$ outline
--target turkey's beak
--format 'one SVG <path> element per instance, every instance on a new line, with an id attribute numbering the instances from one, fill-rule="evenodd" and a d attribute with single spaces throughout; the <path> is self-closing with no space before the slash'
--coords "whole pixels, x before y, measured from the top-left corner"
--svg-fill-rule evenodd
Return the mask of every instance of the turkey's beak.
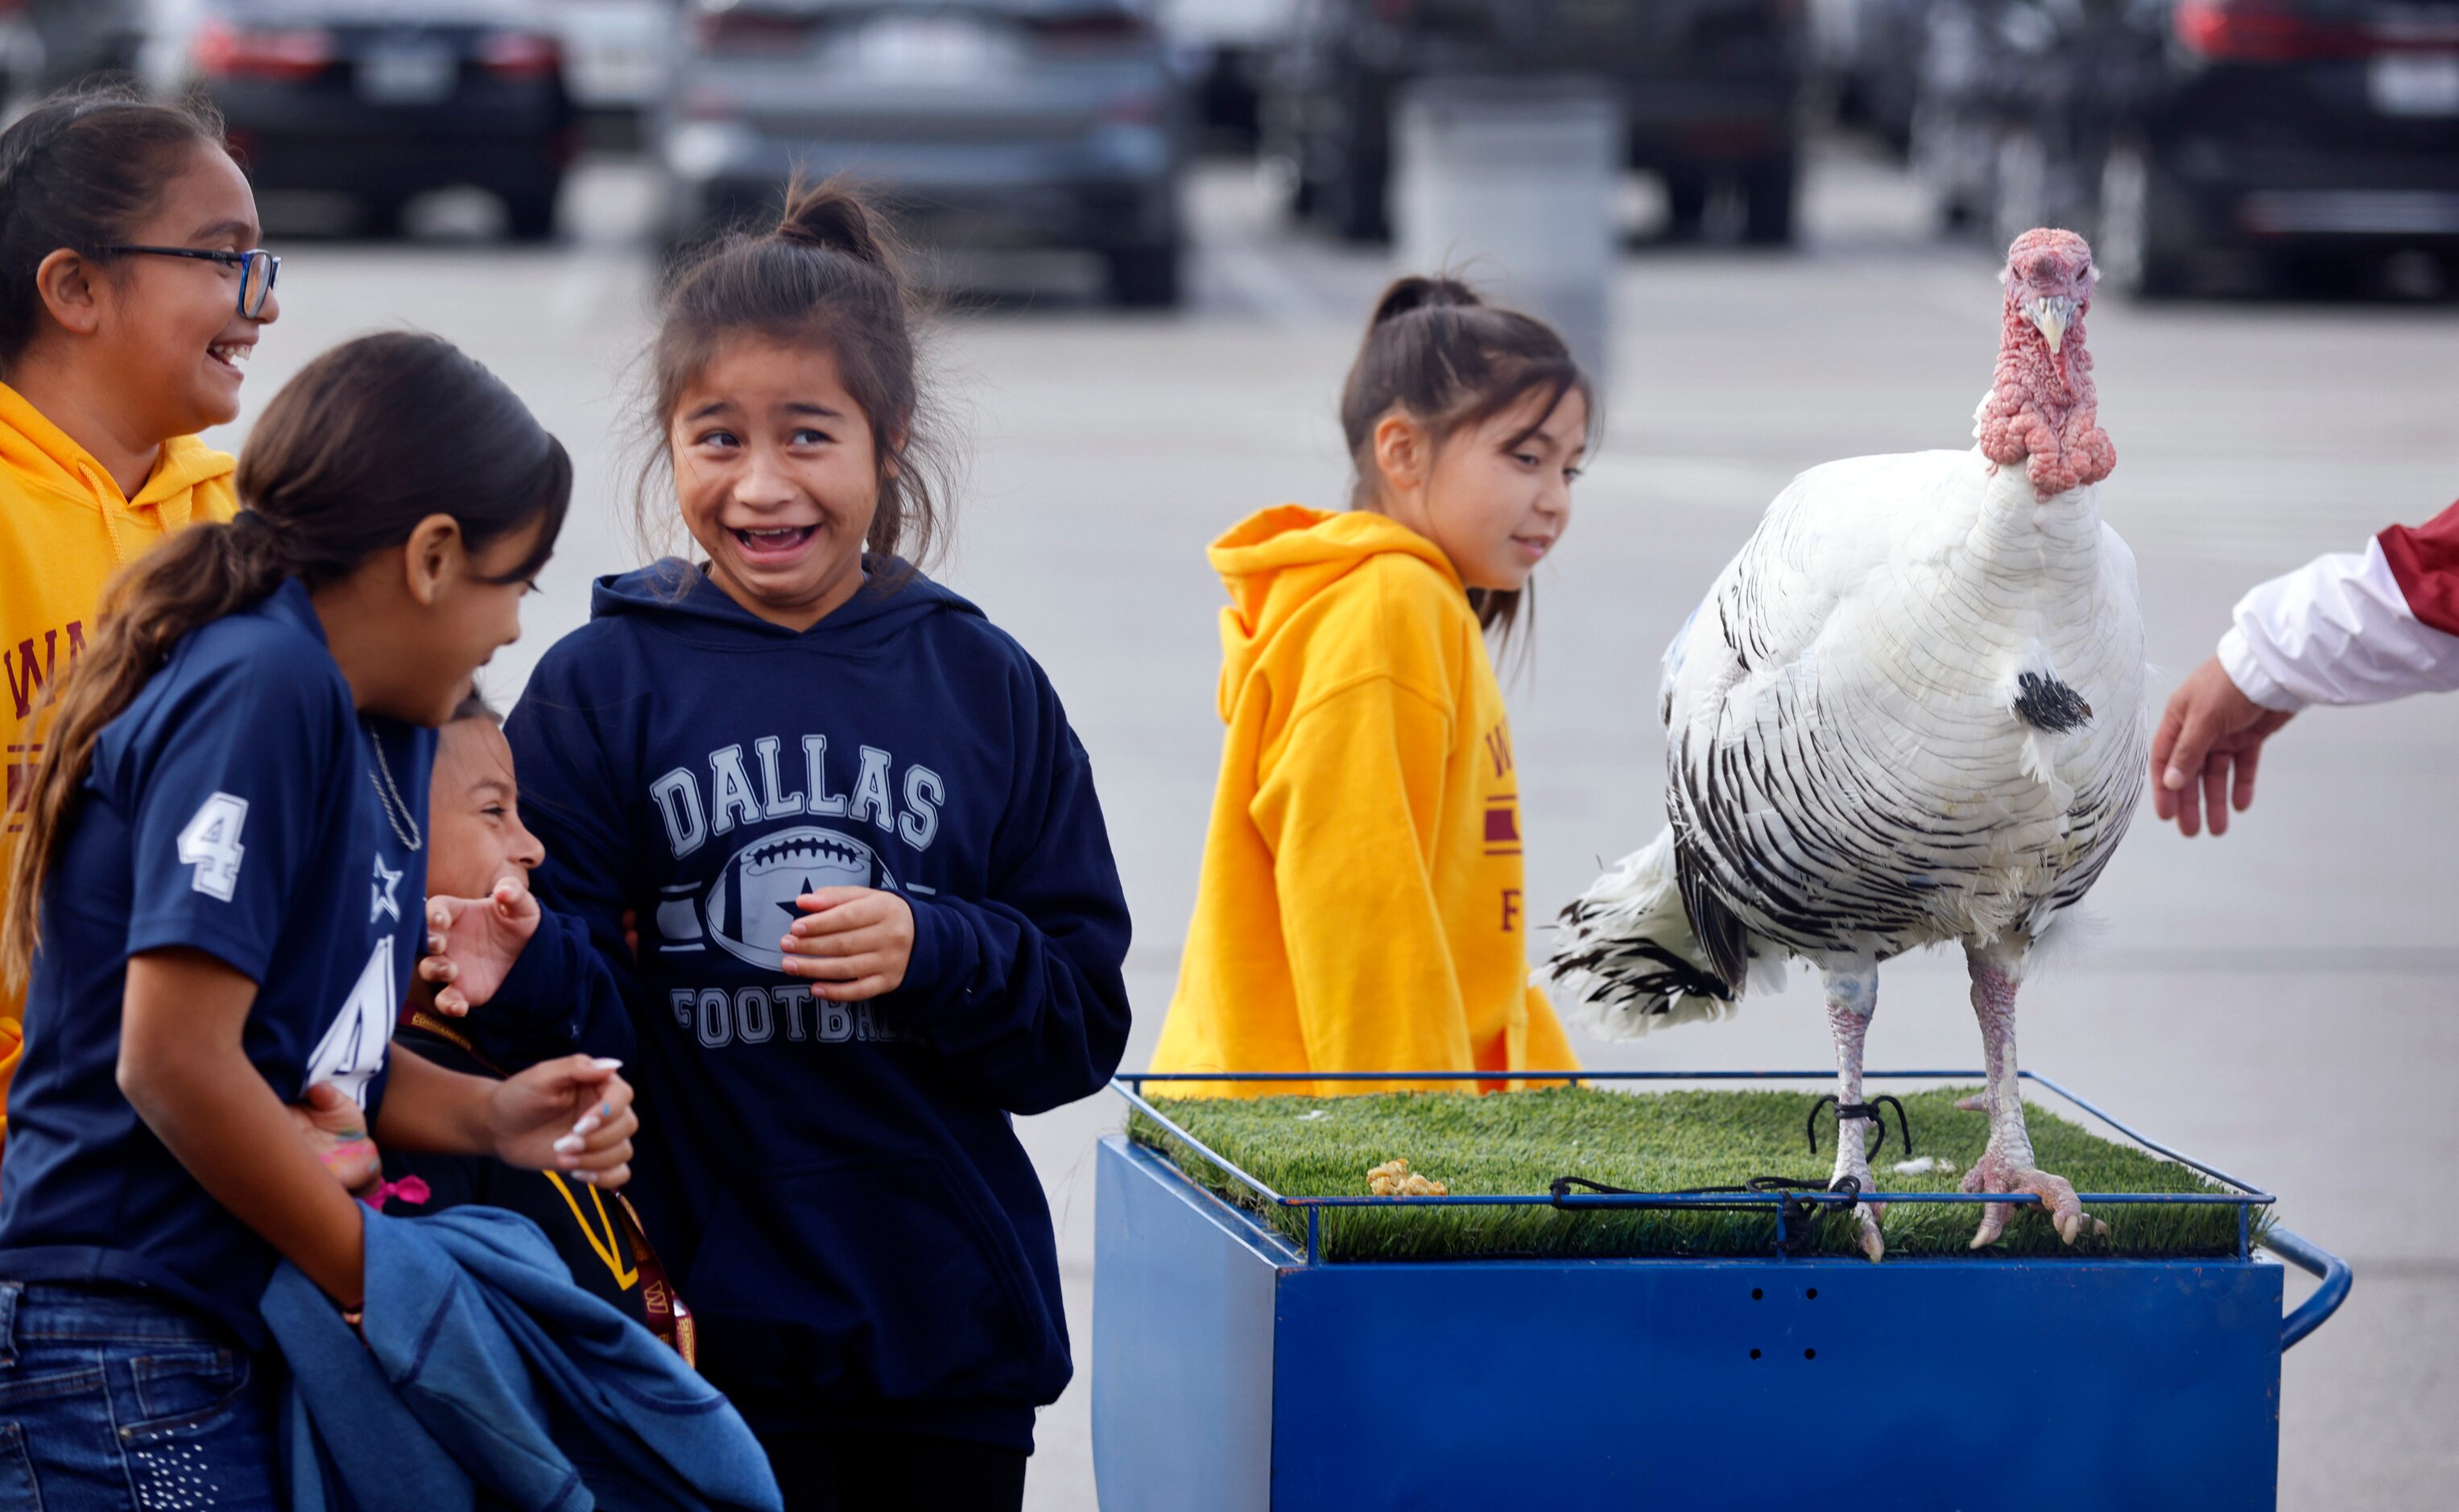
<path id="1" fill-rule="evenodd" d="M 2029 318 L 2043 335 L 2052 355 L 2060 353 L 2065 333 L 2072 323 L 2078 303 L 2070 296 L 2041 297 L 2033 301 L 2029 310 Z"/>

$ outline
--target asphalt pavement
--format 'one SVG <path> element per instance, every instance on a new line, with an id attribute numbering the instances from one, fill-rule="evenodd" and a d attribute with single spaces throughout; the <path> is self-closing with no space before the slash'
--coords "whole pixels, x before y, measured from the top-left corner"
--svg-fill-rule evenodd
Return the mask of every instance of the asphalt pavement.
<path id="1" fill-rule="evenodd" d="M 2275 741 L 2257 807 L 2226 839 L 2186 842 L 2144 814 L 2090 901 L 2099 926 L 2023 993 L 2021 1056 L 2172 1144 L 2279 1192 L 2280 1220 L 2356 1262 L 2357 1289 L 2339 1317 L 2288 1356 L 2280 1403 L 2283 1507 L 2443 1507 L 2459 1468 L 2459 1212 L 2433 1186 L 2459 1152 L 2453 973 L 2459 973 L 2459 700 L 2303 715 Z M 940 418 L 970 458 L 950 578 L 1043 662 L 1092 755 L 1138 928 L 1128 976 L 1140 1018 L 1128 1062 L 1144 1063 L 1166 1004 L 1192 897 L 1218 747 L 1216 604 L 1205 542 L 1253 508 L 1288 500 L 1337 507 L 1348 484 L 1333 405 L 1386 260 L 1287 231 L 1248 169 L 1214 165 L 1190 186 L 1197 239 L 1188 308 L 1175 316 L 1118 315 L 1095 300 L 1089 270 L 1058 258 L 959 262 L 949 273 L 979 294 L 936 338 Z M 1973 405 L 1988 382 L 2001 298 L 1986 250 L 1936 242 L 1903 176 L 1859 153 L 1825 150 L 1809 177 L 1805 247 L 1790 254 L 1635 246 L 1619 272 L 1608 429 L 1565 544 L 1541 574 L 1534 652 L 1510 684 L 1534 910 L 1545 914 L 1661 825 L 1662 738 L 1653 719 L 1656 656 L 1774 494 L 1802 467 L 1846 455 L 1967 444 Z M 2297 304 L 2233 301 L 2095 309 L 2089 330 L 2118 464 L 2102 507 L 2138 555 L 2158 696 L 2208 651 L 2243 587 L 2326 550 L 2355 550 L 2384 522 L 2425 519 L 2459 494 L 2459 305 L 2390 301 Z M 508 704 L 539 650 L 585 618 L 589 578 L 638 563 L 636 366 L 651 319 L 644 177 L 610 161 L 575 179 L 561 245 L 510 249 L 488 239 L 483 205 L 435 204 L 414 242 L 284 242 L 283 313 L 248 380 L 250 414 L 312 353 L 352 333 L 409 324 L 459 341 L 519 389 L 576 453 L 580 490 L 561 551 L 486 687 Z M 1105 1097 L 1019 1124 L 1058 1212 L 1081 1374 L 1041 1423 L 1028 1506 L 1093 1506 L 1087 1406 L 1093 1143 L 1120 1120 Z M 1812 983 L 1718 1023 L 1583 1051 L 1598 1066 L 1821 1066 L 1830 1053 Z M 1889 964 L 1868 1049 L 1873 1066 L 1977 1063 L 1979 1044 L 1959 960 L 1944 955 Z M 1972 1354 L 1976 1376 L 2094 1341 L 2038 1334 L 2010 1315 Z M 2059 1475 L 2054 1431 L 2008 1473 Z M 2080 1504 L 2122 1505 L 2123 1488 L 2079 1488 Z"/>

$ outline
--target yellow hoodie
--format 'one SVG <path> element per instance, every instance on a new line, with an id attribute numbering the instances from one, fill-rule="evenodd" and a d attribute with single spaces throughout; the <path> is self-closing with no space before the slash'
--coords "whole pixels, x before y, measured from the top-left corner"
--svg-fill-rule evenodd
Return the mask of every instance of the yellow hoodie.
<path id="1" fill-rule="evenodd" d="M 1228 725 L 1197 902 L 1154 1071 L 1563 1070 L 1577 1063 L 1550 1005 L 1529 986 L 1517 790 L 1505 708 L 1480 627 L 1454 569 L 1434 543 L 1383 515 L 1286 507 L 1260 512 L 1217 540 L 1208 553 L 1233 601 L 1223 613 L 1219 710 Z M 1278 1091 L 1346 1092 L 1465 1084 L 1394 1082 L 1184 1085 L 1171 1095 L 1251 1096 Z"/>
<path id="2" fill-rule="evenodd" d="M 84 648 L 103 585 L 112 574 L 172 532 L 197 520 L 228 520 L 236 509 L 232 458 L 188 436 L 166 443 L 154 472 L 133 501 L 124 497 L 109 472 L 12 388 L 0 384 L 0 665 L 5 667 L 8 702 L 0 704 L 0 726 L 6 729 L 8 823 L 0 848 L 0 870 L 12 859 L 21 823 L 19 805 L 40 749 L 35 722 L 42 691 Z M 21 1040 L 22 998 L 0 986 L 0 1108 L 17 1062 Z"/>

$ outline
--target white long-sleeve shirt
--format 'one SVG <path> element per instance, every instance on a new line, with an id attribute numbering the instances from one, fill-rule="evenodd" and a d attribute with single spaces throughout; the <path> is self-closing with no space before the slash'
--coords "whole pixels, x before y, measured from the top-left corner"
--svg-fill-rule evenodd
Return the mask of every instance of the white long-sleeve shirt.
<path id="1" fill-rule="evenodd" d="M 2233 626 L 2220 640 L 2217 655 L 2229 676 L 2252 702 L 2268 708 L 2292 712 L 2311 704 L 2357 704 L 2382 702 L 2418 692 L 2459 690 L 2459 503 L 2425 525 L 2385 529 L 2361 553 L 2330 555 L 2254 588 L 2235 606 Z"/>

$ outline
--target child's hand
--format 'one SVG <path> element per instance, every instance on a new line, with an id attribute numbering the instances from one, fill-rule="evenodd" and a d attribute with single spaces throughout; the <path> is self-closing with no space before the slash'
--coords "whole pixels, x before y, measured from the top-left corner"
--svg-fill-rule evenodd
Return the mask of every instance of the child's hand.
<path id="1" fill-rule="evenodd" d="M 617 1074 L 619 1060 L 574 1055 L 541 1062 L 498 1084 L 489 1103 L 489 1120 L 497 1156 L 509 1164 L 535 1169 L 561 1171 L 603 1188 L 615 1188 L 628 1181 L 632 1136 L 639 1128 L 631 1085 Z"/>
<path id="2" fill-rule="evenodd" d="M 914 937 L 914 921 L 910 903 L 895 893 L 871 889 L 838 887 L 822 889 L 796 899 L 807 914 L 792 923 L 782 943 L 786 974 L 813 982 L 812 995 L 831 1001 L 861 1001 L 891 992 L 903 983 Z"/>
<path id="3" fill-rule="evenodd" d="M 311 1085 L 304 1102 L 286 1107 L 294 1125 L 326 1168 L 346 1189 L 356 1195 L 382 1177 L 382 1154 L 368 1133 L 364 1114 L 353 1100 L 330 1082 Z"/>
<path id="4" fill-rule="evenodd" d="M 521 882 L 509 877 L 498 881 L 490 896 L 479 900 L 436 895 L 428 899 L 428 955 L 418 963 L 417 978 L 435 987 L 434 1003 L 439 1012 L 457 1017 L 490 1000 L 538 927 L 541 907 Z"/>

